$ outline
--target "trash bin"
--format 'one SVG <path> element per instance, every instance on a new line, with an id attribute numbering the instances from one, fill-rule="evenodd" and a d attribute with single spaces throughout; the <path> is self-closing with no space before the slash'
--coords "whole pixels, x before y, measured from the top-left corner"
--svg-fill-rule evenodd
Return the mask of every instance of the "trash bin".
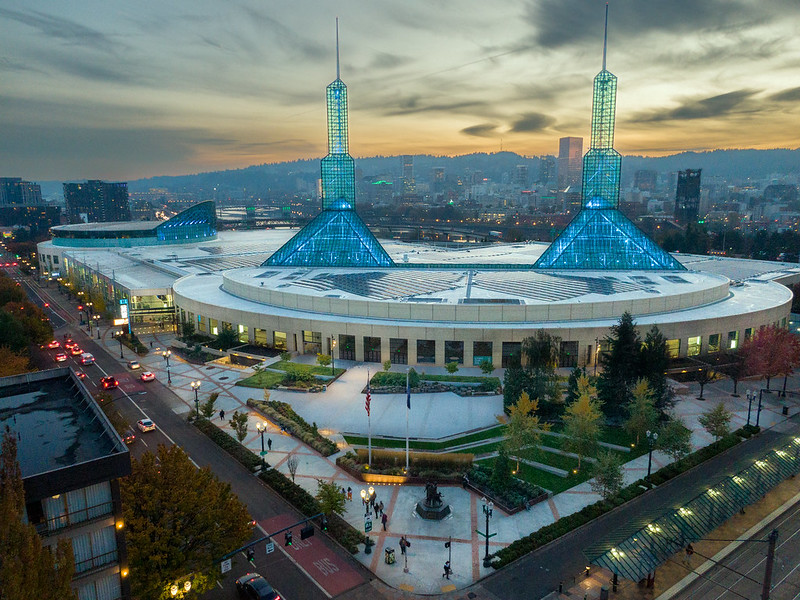
<path id="1" fill-rule="evenodd" d="M 385 563 L 388 564 L 393 564 L 396 562 L 395 557 L 394 548 L 390 547 L 386 547 L 385 550 Z"/>
<path id="2" fill-rule="evenodd" d="M 782 415 L 784 415 L 785 416 L 789 414 L 789 410 L 788 405 L 784 405 L 782 408 Z"/>
<path id="3" fill-rule="evenodd" d="M 609 600 L 609 591 L 608 587 L 604 586 L 602 586 L 600 590 L 600 593 L 599 600 Z"/>

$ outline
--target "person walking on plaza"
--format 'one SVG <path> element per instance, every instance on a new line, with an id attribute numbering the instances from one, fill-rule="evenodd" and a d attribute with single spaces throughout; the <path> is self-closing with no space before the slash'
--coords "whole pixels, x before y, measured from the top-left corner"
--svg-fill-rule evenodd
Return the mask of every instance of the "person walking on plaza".
<path id="1" fill-rule="evenodd" d="M 450 566 L 450 562 L 449 560 L 445 562 L 444 567 L 444 572 L 442 576 L 447 578 L 448 580 L 450 579 L 450 575 L 452 572 Z"/>
<path id="2" fill-rule="evenodd" d="M 348 485 L 347 492 L 347 497 L 348 501 L 352 501 L 352 488 L 349 486 Z"/>
<path id="3" fill-rule="evenodd" d="M 384 514 L 384 503 L 381 501 L 378 506 L 379 512 L 382 514 Z"/>
<path id="4" fill-rule="evenodd" d="M 268 438 L 267 441 L 268 451 L 271 451 L 272 443 L 272 442 L 271 438 Z"/>
<path id="5" fill-rule="evenodd" d="M 406 554 L 406 550 L 409 543 L 406 539 L 404 535 L 400 538 L 399 544 L 401 552 L 401 556 Z"/>
<path id="6" fill-rule="evenodd" d="M 691 558 L 694 553 L 694 550 L 690 542 L 686 547 L 684 552 L 683 563 L 687 568 L 691 569 Z"/>
<path id="7" fill-rule="evenodd" d="M 374 503 L 373 507 L 376 519 L 378 518 L 379 514 L 380 507 L 378 503 Z"/>
<path id="8" fill-rule="evenodd" d="M 224 409 L 221 409 L 219 414 L 220 416 L 220 418 L 223 422 L 225 419 L 225 413 Z"/>
<path id="9" fill-rule="evenodd" d="M 385 531 L 387 531 L 388 514 L 384 513 L 383 512 L 381 519 L 382 524 L 384 532 Z"/>

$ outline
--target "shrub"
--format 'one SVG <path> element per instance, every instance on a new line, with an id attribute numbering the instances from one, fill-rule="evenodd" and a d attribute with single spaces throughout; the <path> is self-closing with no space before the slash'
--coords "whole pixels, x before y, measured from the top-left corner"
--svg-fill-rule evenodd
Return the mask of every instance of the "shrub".
<path id="1" fill-rule="evenodd" d="M 261 459 L 230 436 L 207 420 L 200 419 L 193 421 L 194 425 L 221 448 L 227 452 L 248 469 L 253 470 L 261 465 Z"/>
<path id="2" fill-rule="evenodd" d="M 435 471 L 439 473 L 439 477 L 466 472 L 471 468 L 474 456 L 470 454 L 442 453 L 431 453 L 415 452 L 410 454 L 409 465 L 412 474 L 422 476 L 421 471 Z M 384 472 L 390 469 L 396 469 L 399 475 L 405 466 L 405 451 L 379 450 L 372 449 L 372 469 Z M 355 464 L 356 468 L 368 463 L 368 449 L 356 449 L 357 460 Z"/>
<path id="3" fill-rule="evenodd" d="M 335 443 L 319 434 L 315 427 L 309 424 L 293 410 L 289 404 L 277 401 L 259 401 L 248 398 L 247 405 L 258 409 L 273 421 L 324 456 L 329 456 L 339 451 Z"/>

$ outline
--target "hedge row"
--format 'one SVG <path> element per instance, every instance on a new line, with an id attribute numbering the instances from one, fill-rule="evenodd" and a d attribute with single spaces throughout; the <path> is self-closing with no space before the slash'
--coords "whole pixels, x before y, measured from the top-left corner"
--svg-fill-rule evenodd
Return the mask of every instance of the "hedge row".
<path id="1" fill-rule="evenodd" d="M 622 490 L 614 496 L 585 507 L 581 511 L 561 518 L 555 522 L 515 541 L 507 547 L 499 550 L 491 564 L 495 568 L 500 568 L 604 514 L 645 492 L 647 487 L 646 481 L 640 479 Z M 664 482 L 680 474 L 730 448 L 757 432 L 758 427 L 742 428 L 672 464 L 666 466 L 652 474 L 651 482 L 656 484 Z"/>
<path id="2" fill-rule="evenodd" d="M 264 401 L 248 399 L 247 405 L 258 409 L 273 421 L 297 438 L 325 456 L 329 456 L 338 452 L 339 450 L 336 444 L 319 433 L 315 426 L 311 426 L 301 417 L 295 413 L 289 404 L 277 401 Z"/>
<path id="3" fill-rule="evenodd" d="M 317 500 L 309 493 L 286 477 L 275 469 L 269 469 L 258 474 L 260 479 L 306 516 L 311 516 L 321 512 L 321 508 Z M 206 419 L 194 420 L 195 426 L 242 464 L 252 470 L 261 465 L 261 459 Z M 363 542 L 364 536 L 338 515 L 329 515 L 329 534 L 350 552 L 354 554 L 358 552 L 358 543 Z"/>
<path id="4" fill-rule="evenodd" d="M 469 470 L 472 466 L 474 455 L 464 453 L 437 453 L 415 452 L 409 454 L 409 466 L 413 471 L 434 470 L 463 473 Z M 406 455 L 404 451 L 373 449 L 372 454 L 372 467 L 379 469 L 405 466 Z M 368 463 L 368 449 L 358 448 L 356 452 L 359 463 L 364 464 Z"/>

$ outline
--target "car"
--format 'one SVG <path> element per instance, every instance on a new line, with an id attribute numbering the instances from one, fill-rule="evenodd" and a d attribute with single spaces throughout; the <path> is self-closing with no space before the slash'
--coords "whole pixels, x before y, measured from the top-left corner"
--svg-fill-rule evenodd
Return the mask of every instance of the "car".
<path id="1" fill-rule="evenodd" d="M 70 350 L 70 354 L 74 356 L 82 355 L 84 352 L 79 346 L 75 345 Z"/>
<path id="2" fill-rule="evenodd" d="M 57 362 L 63 362 L 67 360 L 67 354 L 64 352 L 59 352 L 55 355 L 54 360 Z"/>
<path id="3" fill-rule="evenodd" d="M 82 371 L 79 371 L 75 373 L 76 377 L 77 377 L 82 380 L 86 378 L 87 377 L 86 373 Z"/>
<path id="4" fill-rule="evenodd" d="M 236 588 L 240 598 L 245 598 L 249 600 L 280 600 L 281 596 L 259 573 L 249 573 L 244 575 L 236 580 Z"/>
<path id="5" fill-rule="evenodd" d="M 70 339 L 69 339 L 65 341 L 63 345 L 65 349 L 70 349 L 78 345 L 77 344 L 77 343 Z"/>
<path id="6" fill-rule="evenodd" d="M 47 347 L 50 349 L 55 349 L 60 347 L 60 343 L 56 340 L 53 340 L 47 344 Z"/>
<path id="7" fill-rule="evenodd" d="M 94 364 L 95 360 L 94 356 L 91 353 L 85 352 L 81 354 L 80 361 L 82 365 L 89 365 Z"/>
<path id="8" fill-rule="evenodd" d="M 119 384 L 117 380 L 112 376 L 108 376 L 100 379 L 100 382 L 103 389 L 110 389 L 117 388 Z"/>
<path id="9" fill-rule="evenodd" d="M 155 423 L 150 419 L 142 419 L 137 422 L 138 427 L 142 432 L 155 431 L 156 427 Z"/>
<path id="10" fill-rule="evenodd" d="M 133 444 L 136 438 L 134 431 L 132 429 L 128 428 L 121 436 L 124 442 L 128 445 Z"/>
<path id="11" fill-rule="evenodd" d="M 128 366 L 131 370 L 135 370 L 140 368 L 141 367 L 140 363 L 136 360 L 132 360 L 128 362 Z"/>
<path id="12" fill-rule="evenodd" d="M 154 373 L 147 371 L 146 371 L 141 374 L 140 378 L 143 382 L 154 381 L 155 377 Z"/>

